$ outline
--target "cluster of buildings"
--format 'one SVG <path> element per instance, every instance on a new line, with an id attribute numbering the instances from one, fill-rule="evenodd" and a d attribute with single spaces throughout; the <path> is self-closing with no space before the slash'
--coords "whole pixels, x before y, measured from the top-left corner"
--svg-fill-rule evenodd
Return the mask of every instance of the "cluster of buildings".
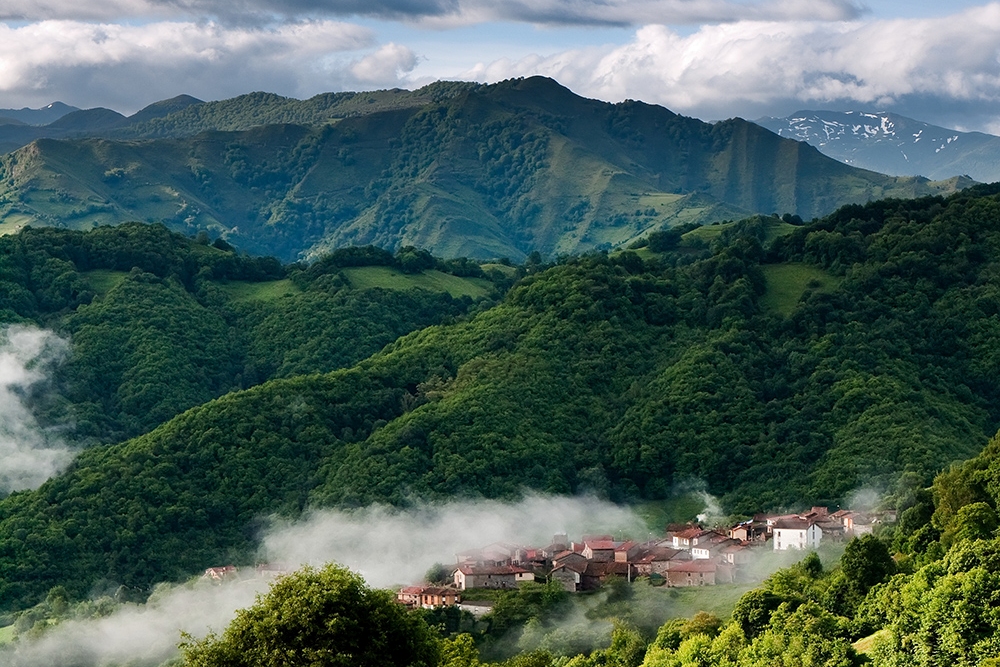
<path id="1" fill-rule="evenodd" d="M 458 554 L 451 581 L 447 586 L 413 586 L 402 589 L 396 597 L 403 604 L 428 608 L 461 603 L 461 592 L 468 589 L 513 589 L 525 581 L 559 581 L 567 591 L 576 592 L 597 589 L 611 576 L 631 581 L 638 577 L 648 577 L 651 583 L 673 587 L 706 586 L 743 580 L 745 568 L 763 551 L 814 550 L 823 542 L 838 541 L 871 532 L 878 523 L 896 521 L 894 512 L 867 513 L 848 510 L 830 511 L 824 507 L 813 507 L 809 511 L 795 514 L 763 514 L 725 529 L 709 529 L 696 524 L 669 526 L 665 537 L 646 541 L 616 540 L 610 535 L 589 535 L 578 541 L 569 541 L 566 535 L 555 535 L 551 544 L 541 547 L 528 547 L 500 542 Z"/>

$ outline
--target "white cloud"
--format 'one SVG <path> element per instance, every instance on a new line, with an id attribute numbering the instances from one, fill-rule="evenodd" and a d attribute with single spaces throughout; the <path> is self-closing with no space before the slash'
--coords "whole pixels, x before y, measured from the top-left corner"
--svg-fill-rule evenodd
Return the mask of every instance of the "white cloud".
<path id="1" fill-rule="evenodd" d="M 350 72 L 359 83 L 374 85 L 397 84 L 403 76 L 411 72 L 417 64 L 417 57 L 412 50 L 404 46 L 390 43 L 381 47 L 373 53 L 352 64 L 349 68 Z"/>
<path id="2" fill-rule="evenodd" d="M 36 488 L 67 465 L 74 454 L 60 439 L 45 431 L 38 424 L 26 403 L 25 397 L 33 388 L 46 381 L 52 365 L 62 360 L 67 350 L 67 343 L 50 332 L 25 326 L 10 326 L 0 331 L 0 492 L 5 492 Z"/>
<path id="3" fill-rule="evenodd" d="M 939 104 L 1000 101 L 1000 4 L 993 3 L 944 18 L 832 23 L 806 22 L 743 22 L 705 26 L 687 36 L 660 24 L 639 28 L 631 42 L 622 46 L 569 51 L 546 57 L 531 56 L 517 61 L 500 60 L 472 68 L 463 76 L 483 81 L 538 74 L 554 77 L 579 93 L 612 101 L 633 98 L 663 105 L 680 112 L 712 119 L 740 115 L 748 117 L 791 105 L 824 105 L 847 102 L 882 106 L 917 96 L 937 100 Z"/>
<path id="4" fill-rule="evenodd" d="M 373 48 L 374 36 L 368 28 L 329 20 L 287 24 L 265 29 L 226 26 L 214 23 L 156 22 L 142 25 L 98 24 L 74 21 L 44 21 L 17 27 L 0 24 L 0 92 L 26 105 L 41 105 L 59 98 L 78 106 L 107 106 L 122 111 L 134 110 L 150 102 L 185 92 L 204 99 L 219 99 L 261 89 L 288 95 L 310 94 L 357 84 L 348 70 L 328 70 L 323 63 L 329 56 Z"/>

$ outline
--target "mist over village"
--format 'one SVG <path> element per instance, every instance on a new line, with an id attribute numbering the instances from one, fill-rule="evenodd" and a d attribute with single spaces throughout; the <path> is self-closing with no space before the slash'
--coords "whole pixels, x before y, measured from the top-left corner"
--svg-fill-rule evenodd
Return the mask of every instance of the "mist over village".
<path id="1" fill-rule="evenodd" d="M 1000 1 L 799 0 L 279 1 L 0 1 L 0 664 L 16 667 L 974 667 L 1000 665 L 1000 47 Z"/>

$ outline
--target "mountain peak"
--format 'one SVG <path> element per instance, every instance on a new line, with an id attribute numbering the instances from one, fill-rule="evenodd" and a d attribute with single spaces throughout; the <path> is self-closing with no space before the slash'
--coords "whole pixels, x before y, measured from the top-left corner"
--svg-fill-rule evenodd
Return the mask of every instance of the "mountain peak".
<path id="1" fill-rule="evenodd" d="M 1000 137 L 945 128 L 887 111 L 863 111 L 800 110 L 784 118 L 764 117 L 755 122 L 783 137 L 809 143 L 827 155 L 850 165 L 899 176 L 920 175 L 939 180 L 965 173 L 978 181 L 992 182 L 1000 179 Z"/>

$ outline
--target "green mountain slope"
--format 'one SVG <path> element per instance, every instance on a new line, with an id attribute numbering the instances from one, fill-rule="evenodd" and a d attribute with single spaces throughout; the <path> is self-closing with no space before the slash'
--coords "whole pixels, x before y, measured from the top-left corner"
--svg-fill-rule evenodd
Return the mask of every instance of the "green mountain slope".
<path id="1" fill-rule="evenodd" d="M 136 136 L 179 136 L 151 141 L 95 139 L 38 141 L 0 160 L 0 224 L 9 230 L 28 223 L 84 229 L 131 220 L 159 221 L 188 235 L 206 229 L 249 251 L 290 260 L 343 246 L 373 244 L 392 249 L 405 245 L 423 246 L 439 256 L 522 259 L 534 250 L 549 255 L 618 247 L 653 229 L 742 217 L 751 213 L 793 213 L 807 219 L 828 213 L 840 205 L 888 196 L 915 196 L 954 191 L 968 182 L 931 183 L 920 178 L 892 178 L 852 168 L 825 157 L 807 145 L 783 139 L 739 118 L 711 125 L 657 107 L 631 101 L 613 105 L 579 97 L 549 79 L 534 78 L 484 86 L 437 84 L 420 90 L 322 96 L 303 102 L 260 93 L 220 103 L 195 104 L 147 123 L 165 128 L 136 130 Z"/>
<path id="2" fill-rule="evenodd" d="M 355 364 L 405 333 L 463 314 L 476 301 L 492 295 L 494 287 L 473 264 L 462 277 L 426 267 L 403 272 L 396 257 L 381 251 L 344 251 L 308 267 L 283 267 L 273 259 L 239 256 L 223 245 L 205 246 L 167 231 L 163 226 L 133 223 L 84 233 L 51 229 L 34 229 L 0 239 L 0 322 L 32 322 L 52 328 L 72 341 L 72 356 L 57 378 L 63 399 L 45 407 L 50 422 L 71 426 L 76 438 L 86 441 L 113 442 L 144 433 L 183 411 L 228 392 L 278 377 L 325 372 Z M 356 284 L 344 272 L 378 271 L 378 278 Z"/>
<path id="3" fill-rule="evenodd" d="M 663 498 L 678 484 L 700 479 L 732 512 L 839 502 L 860 486 L 892 486 L 903 471 L 924 482 L 951 462 L 974 455 L 1000 422 L 996 341 L 1000 339 L 1000 196 L 996 187 L 978 187 L 946 199 L 890 200 L 844 208 L 812 225 L 798 227 L 763 251 L 749 223 L 746 234 L 720 238 L 710 251 L 683 244 L 668 253 L 598 255 L 568 260 L 542 271 L 536 263 L 501 303 L 470 318 L 416 330 L 351 368 L 270 381 L 201 405 L 131 441 L 88 449 L 69 470 L 33 492 L 15 494 L 0 502 L 0 605 L 18 604 L 58 583 L 81 593 L 103 580 L 144 587 L 161 578 L 182 576 L 212 563 L 252 559 L 255 520 L 274 511 L 293 515 L 308 505 L 358 506 L 373 502 L 409 503 L 416 498 L 509 497 L 528 489 L 565 493 L 590 491 L 619 500 Z M 304 299 L 295 311 L 273 311 L 259 327 L 261 345 L 274 338 L 305 354 L 315 347 L 295 345 L 297 329 L 314 314 Z M 310 368 L 294 365 L 296 355 L 264 357 L 292 374 Z M 314 290 L 336 278 L 321 262 L 314 265 Z M 757 232 L 770 235 L 773 225 L 759 218 Z M 781 293 L 777 308 L 766 296 Z"/>

